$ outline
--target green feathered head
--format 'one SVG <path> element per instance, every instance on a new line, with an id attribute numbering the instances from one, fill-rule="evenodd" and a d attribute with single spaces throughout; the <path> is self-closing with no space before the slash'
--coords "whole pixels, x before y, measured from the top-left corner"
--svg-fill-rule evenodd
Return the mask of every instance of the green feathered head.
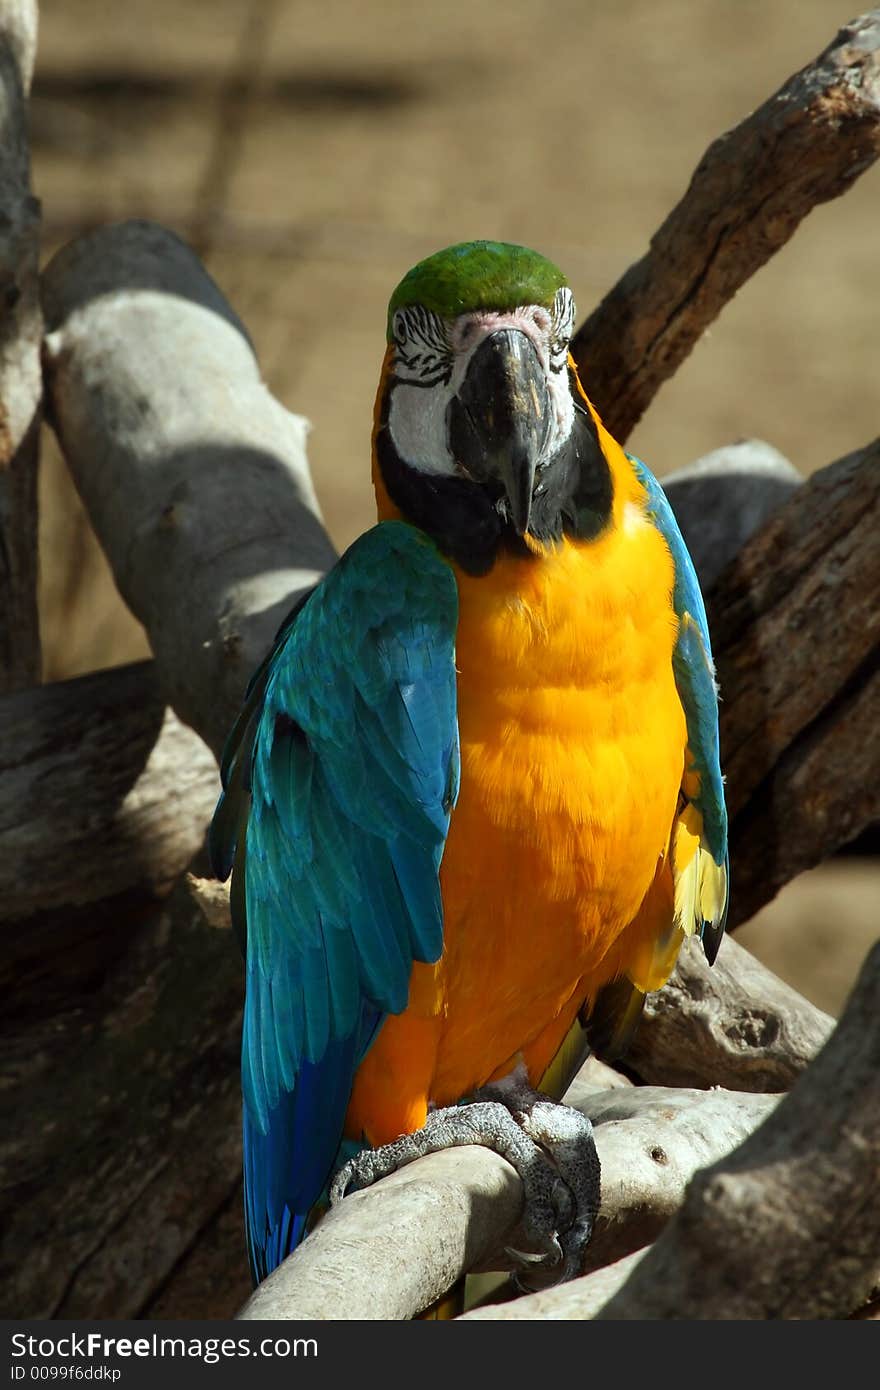
<path id="1" fill-rule="evenodd" d="M 472 241 L 451 246 L 434 254 L 413 267 L 398 285 L 390 300 L 388 314 L 388 341 L 393 339 L 392 325 L 396 309 L 417 303 L 446 318 L 454 318 L 465 312 L 479 310 L 508 311 L 522 305 L 538 305 L 551 308 L 558 290 L 567 285 L 566 278 L 554 264 L 538 253 L 521 246 L 490 241 Z"/>

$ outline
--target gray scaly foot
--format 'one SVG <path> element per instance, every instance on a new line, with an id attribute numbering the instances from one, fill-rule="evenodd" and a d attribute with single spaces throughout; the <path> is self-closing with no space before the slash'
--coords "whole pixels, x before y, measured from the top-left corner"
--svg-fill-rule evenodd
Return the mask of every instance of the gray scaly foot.
<path id="1" fill-rule="evenodd" d="M 527 1243 L 542 1253 L 534 1254 L 511 1250 L 507 1252 L 531 1272 L 528 1283 L 521 1274 L 516 1280 L 524 1290 L 571 1278 L 580 1272 L 584 1247 L 588 1242 L 599 1203 L 599 1164 L 589 1120 L 568 1107 L 558 1105 L 530 1088 L 522 1070 L 501 1081 L 481 1089 L 469 1103 L 430 1112 L 423 1128 L 382 1147 L 362 1151 L 340 1169 L 330 1187 L 330 1205 L 338 1203 L 348 1191 L 362 1189 L 423 1156 L 454 1147 L 475 1144 L 490 1148 L 510 1162 L 522 1180 L 526 1202 L 520 1229 Z M 534 1276 L 544 1270 L 553 1272 L 550 1280 Z"/>

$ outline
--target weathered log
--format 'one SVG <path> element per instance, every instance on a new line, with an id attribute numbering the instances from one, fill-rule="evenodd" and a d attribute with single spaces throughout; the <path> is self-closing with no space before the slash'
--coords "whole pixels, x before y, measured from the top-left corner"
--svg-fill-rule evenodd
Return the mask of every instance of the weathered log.
<path id="1" fill-rule="evenodd" d="M 788 240 L 804 217 L 818 204 L 843 194 L 880 154 L 880 11 L 875 9 L 846 25 L 822 54 L 795 75 L 739 125 L 713 142 L 699 163 L 685 195 L 652 238 L 648 253 L 628 270 L 581 327 L 572 345 L 588 391 L 611 432 L 623 442 L 662 385 L 675 371 L 716 316 L 744 283 Z"/>
<path id="2" fill-rule="evenodd" d="M 148 631 L 163 692 L 181 719 L 196 728 L 218 757 L 250 676 L 296 596 L 315 582 L 336 557 L 322 526 L 305 456 L 306 422 L 283 409 L 264 385 L 246 331 L 194 253 L 171 232 L 148 222 L 128 222 L 86 235 L 59 251 L 43 275 L 43 296 L 47 327 L 45 359 L 52 418 L 67 460 L 123 597 Z"/>
<path id="3" fill-rule="evenodd" d="M 811 867 L 880 818 L 880 734 L 876 717 L 877 666 L 880 647 L 880 551 L 876 539 L 880 525 L 880 444 L 879 440 L 813 475 L 743 548 L 706 597 L 722 696 L 721 715 L 722 760 L 731 825 L 732 883 L 731 926 L 752 916 L 794 874 Z"/>
<path id="4" fill-rule="evenodd" d="M 42 326 L 39 304 L 38 271 L 40 219 L 39 204 L 31 193 L 26 101 L 36 56 L 37 0 L 0 0 L 0 691 L 20 689 L 37 683 L 42 676 L 37 605 L 37 472 L 42 393 L 40 354 Z"/>
<path id="5" fill-rule="evenodd" d="M 745 921 L 799 873 L 821 862 L 862 833 L 866 847 L 880 834 L 878 815 L 878 772 L 880 768 L 880 670 L 875 653 L 870 665 L 854 675 L 851 684 L 778 760 L 761 795 L 753 797 L 746 812 L 733 822 L 731 840 L 736 869 L 737 895 L 731 923 Z"/>
<path id="6" fill-rule="evenodd" d="M 18 1318 L 142 1317 L 219 1221 L 225 1234 L 211 1267 L 182 1287 L 175 1316 L 232 1316 L 249 1287 L 240 1207 L 236 1224 L 226 1215 L 237 1202 L 241 1177 L 239 1062 L 243 965 L 230 933 L 212 926 L 183 882 L 166 903 L 116 924 L 126 948 L 62 1009 L 33 1015 L 25 1027 L 4 1008 L 0 1023 L 0 1165 L 0 1307 Z"/>
<path id="7" fill-rule="evenodd" d="M 485 1258 L 517 1226 L 522 1208 L 522 1190 L 518 1177 L 504 1159 L 487 1149 L 469 1147 L 428 1156 L 367 1191 L 354 1193 L 326 1215 L 309 1238 L 256 1289 L 237 1316 L 244 1320 L 299 1319 L 397 1320 L 411 1318 L 441 1296 L 460 1275 Z"/>
<path id="8" fill-rule="evenodd" d="M 671 978 L 663 989 L 647 996 L 644 1015 L 626 1058 L 627 1065 L 645 1082 L 681 1087 L 708 1087 L 718 1085 L 739 1091 L 786 1092 L 827 1041 L 835 1022 L 776 976 L 729 936 L 725 938 L 711 969 L 698 942 L 685 943 Z"/>
<path id="9" fill-rule="evenodd" d="M 489 1150 L 469 1147 L 423 1158 L 366 1191 L 353 1194 L 328 1213 L 308 1239 L 256 1290 L 238 1316 L 245 1320 L 281 1318 L 394 1319 L 409 1318 L 436 1300 L 462 1273 L 478 1268 L 509 1268 L 509 1258 L 498 1253 L 506 1245 L 523 1248 L 517 1228 L 522 1206 L 521 1183 L 507 1163 Z M 595 1124 L 596 1143 L 603 1169 L 602 1207 L 594 1239 L 596 1265 L 612 1261 L 649 1240 L 680 1205 L 687 1182 L 698 1166 L 724 1153 L 759 1124 L 776 1103 L 776 1097 L 624 1086 L 605 1093 L 587 1089 L 584 1103 Z"/>
<path id="10" fill-rule="evenodd" d="M 153 663 L 145 662 L 0 698 L 0 721 L 5 736 L 0 751 L 0 922 L 20 922 L 39 912 L 92 903 L 127 892 L 158 898 L 170 890 L 200 846 L 220 788 L 215 758 L 197 735 L 178 722 L 161 697 Z M 27 922 L 14 933 L 6 932 L 0 976 L 20 975 L 22 958 L 16 944 L 40 953 Z"/>
<path id="11" fill-rule="evenodd" d="M 480 1313 L 493 1318 L 710 1319 L 842 1318 L 862 1306 L 880 1279 L 880 1205 L 877 1201 L 880 1143 L 880 943 L 870 953 L 838 1026 L 820 1055 L 764 1123 L 737 1149 L 693 1178 L 682 1207 L 618 1290 L 597 1313 L 592 1302 L 580 1304 L 580 1280 Z"/>
<path id="12" fill-rule="evenodd" d="M 682 1203 L 688 1182 L 697 1168 L 711 1162 L 739 1142 L 769 1115 L 778 1102 L 779 1096 L 724 1090 L 719 1087 L 706 1091 L 646 1086 L 636 1088 L 635 1097 L 628 1091 L 607 1092 L 593 1097 L 569 1095 L 565 1098 L 589 1116 L 596 1127 L 597 1145 L 602 1165 L 602 1204 L 586 1254 L 584 1271 L 597 1270 L 652 1242 Z"/>

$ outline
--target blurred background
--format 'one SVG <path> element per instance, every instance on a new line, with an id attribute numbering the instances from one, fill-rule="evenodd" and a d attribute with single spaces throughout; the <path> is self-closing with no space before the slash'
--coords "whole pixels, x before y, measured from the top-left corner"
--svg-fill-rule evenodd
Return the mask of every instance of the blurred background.
<path id="1" fill-rule="evenodd" d="M 583 318 L 632 261 L 682 193 L 705 147 L 823 49 L 853 13 L 849 0 L 450 0 L 432 5 L 413 0 L 43 0 L 32 108 L 33 183 L 44 209 L 44 255 L 95 224 L 136 216 L 159 220 L 192 242 L 251 333 L 268 383 L 284 404 L 312 420 L 310 457 L 327 528 L 340 549 L 372 523 L 368 435 L 389 294 L 411 264 L 445 244 L 479 236 L 523 243 L 545 252 L 567 271 Z M 878 429 L 880 171 L 873 169 L 840 200 L 815 210 L 787 247 L 745 287 L 656 400 L 628 443 L 661 476 L 723 443 L 751 435 L 769 440 L 806 475 L 873 438 Z M 46 680 L 56 680 L 148 654 L 144 633 L 122 604 L 48 431 L 41 470 L 41 612 Z M 879 927 L 880 872 L 874 860 L 847 855 L 799 879 L 737 937 L 821 1006 L 837 1012 Z"/>

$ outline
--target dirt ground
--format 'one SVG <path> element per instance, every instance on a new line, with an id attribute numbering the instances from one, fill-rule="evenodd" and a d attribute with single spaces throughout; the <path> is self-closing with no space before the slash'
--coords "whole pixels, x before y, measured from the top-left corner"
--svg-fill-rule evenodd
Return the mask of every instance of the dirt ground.
<path id="1" fill-rule="evenodd" d="M 252 334 L 270 386 L 288 406 L 312 420 L 311 460 L 329 532 L 341 548 L 370 523 L 369 427 L 389 293 L 410 264 L 444 244 L 479 236 L 533 244 L 563 265 L 584 315 L 646 244 L 685 186 L 702 151 L 825 46 L 851 14 L 845 0 L 542 0 L 446 0 L 442 5 L 389 0 L 44 0 L 33 106 L 34 185 L 44 207 L 47 254 L 88 226 L 136 215 L 158 219 L 193 241 Z M 723 442 L 746 435 L 767 438 L 807 474 L 877 434 L 880 339 L 877 280 L 880 173 L 874 169 L 842 200 L 816 210 L 784 251 L 745 288 L 657 400 L 629 443 L 661 476 Z M 42 612 L 46 678 L 55 679 L 145 655 L 145 636 L 120 602 L 53 444 L 48 439 L 41 478 Z M 840 861 L 800 880 L 742 934 L 743 940 L 824 1007 L 838 1009 L 877 926 L 880 876 L 872 863 Z"/>

